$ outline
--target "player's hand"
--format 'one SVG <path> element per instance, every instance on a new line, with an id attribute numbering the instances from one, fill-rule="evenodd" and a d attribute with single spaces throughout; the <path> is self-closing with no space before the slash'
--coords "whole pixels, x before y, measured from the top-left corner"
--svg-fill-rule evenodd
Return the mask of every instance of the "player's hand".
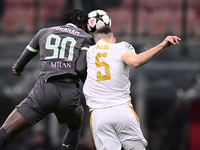
<path id="1" fill-rule="evenodd" d="M 167 36 L 161 44 L 163 45 L 163 48 L 172 46 L 173 45 L 179 44 L 179 42 L 181 39 L 179 37 L 175 36 Z"/>
<path id="2" fill-rule="evenodd" d="M 12 73 L 17 76 L 20 76 L 21 74 L 22 73 L 17 73 L 13 65 L 12 69 Z"/>

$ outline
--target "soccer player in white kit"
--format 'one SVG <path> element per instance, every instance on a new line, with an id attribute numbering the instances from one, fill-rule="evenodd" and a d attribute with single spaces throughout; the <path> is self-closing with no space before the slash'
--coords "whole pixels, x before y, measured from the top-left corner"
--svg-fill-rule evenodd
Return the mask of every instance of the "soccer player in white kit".
<path id="1" fill-rule="evenodd" d="M 90 123 L 91 130 L 97 150 L 121 150 L 122 146 L 126 150 L 144 150 L 147 145 L 147 141 L 144 137 L 140 127 L 140 123 L 137 115 L 135 112 L 131 103 L 130 91 L 130 87 L 129 72 L 131 67 L 136 68 L 141 66 L 145 64 L 149 61 L 158 53 L 164 48 L 177 44 L 180 39 L 176 36 L 167 36 L 163 42 L 156 46 L 144 52 L 137 55 L 133 46 L 125 42 L 115 43 L 116 41 L 112 31 L 109 27 L 105 26 L 97 30 L 94 34 L 94 39 L 97 44 L 90 47 L 87 53 L 87 77 L 83 87 L 83 92 L 86 99 L 86 103 L 91 111 Z"/>

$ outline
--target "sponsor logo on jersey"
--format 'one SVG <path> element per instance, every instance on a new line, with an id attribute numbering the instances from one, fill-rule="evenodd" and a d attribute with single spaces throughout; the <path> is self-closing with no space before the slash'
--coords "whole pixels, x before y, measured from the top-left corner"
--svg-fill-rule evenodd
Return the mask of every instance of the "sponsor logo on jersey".
<path id="1" fill-rule="evenodd" d="M 133 52 L 134 48 L 131 44 L 126 43 L 126 49 L 124 49 L 128 52 Z"/>
<path id="2" fill-rule="evenodd" d="M 134 49 L 132 45 L 127 43 L 126 46 L 126 47 L 130 49 Z"/>
<path id="3" fill-rule="evenodd" d="M 71 68 L 71 63 L 69 61 L 65 60 L 63 61 L 51 62 L 51 66 L 55 68 Z"/>

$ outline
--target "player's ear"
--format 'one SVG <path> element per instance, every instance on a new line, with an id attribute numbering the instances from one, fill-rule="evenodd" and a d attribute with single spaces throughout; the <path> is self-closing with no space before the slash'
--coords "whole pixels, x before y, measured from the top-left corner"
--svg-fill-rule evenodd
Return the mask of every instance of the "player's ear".
<path id="1" fill-rule="evenodd" d="M 82 25 L 81 29 L 82 28 L 85 32 L 88 32 L 87 25 L 86 24 Z"/>
<path id="2" fill-rule="evenodd" d="M 96 43 L 100 40 L 95 40 L 95 44 Z"/>
<path id="3" fill-rule="evenodd" d="M 99 40 L 98 36 L 94 36 L 94 40 L 96 44 L 100 39 Z"/>
<path id="4" fill-rule="evenodd" d="M 116 43 L 116 37 L 113 38 L 113 43 Z"/>

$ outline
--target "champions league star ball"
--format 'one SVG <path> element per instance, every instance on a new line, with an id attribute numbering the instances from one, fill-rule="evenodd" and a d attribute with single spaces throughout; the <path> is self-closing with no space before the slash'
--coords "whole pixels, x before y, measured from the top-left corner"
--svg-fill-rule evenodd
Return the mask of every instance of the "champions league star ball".
<path id="1" fill-rule="evenodd" d="M 109 15 L 107 14 L 108 13 L 102 10 L 95 10 L 91 12 L 88 15 L 88 25 L 87 23 L 88 31 L 90 32 L 94 32 L 98 29 L 103 26 L 107 26 L 111 27 L 111 19 Z"/>

